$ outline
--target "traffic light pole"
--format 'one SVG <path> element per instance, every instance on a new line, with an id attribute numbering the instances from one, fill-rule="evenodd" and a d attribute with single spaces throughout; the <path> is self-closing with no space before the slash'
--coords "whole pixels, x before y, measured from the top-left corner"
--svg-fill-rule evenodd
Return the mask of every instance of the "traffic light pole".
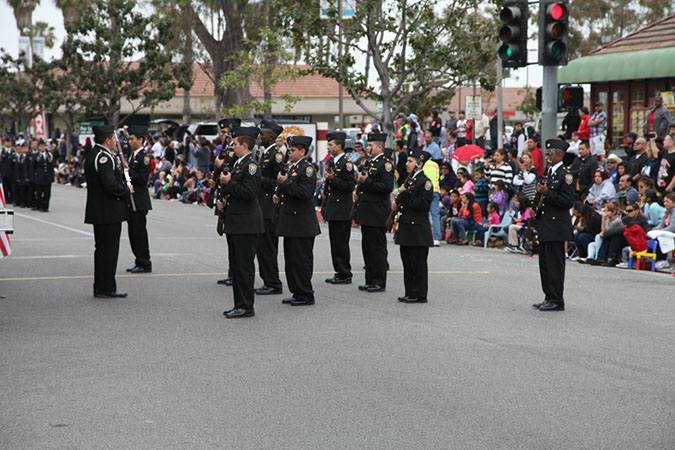
<path id="1" fill-rule="evenodd" d="M 542 122 L 541 149 L 545 148 L 545 142 L 549 139 L 555 139 L 557 136 L 557 106 L 558 84 L 558 66 L 543 66 L 542 104 Z M 546 158 L 544 158 L 544 165 L 546 165 Z"/>
<path id="2" fill-rule="evenodd" d="M 503 80 L 502 82 L 503 74 L 503 70 L 501 61 L 497 61 L 497 85 L 498 123 L 497 137 L 498 141 L 497 144 L 497 148 L 503 148 L 503 144 L 504 140 L 503 135 L 504 124 L 503 115 L 503 95 L 502 90 Z M 492 149 L 493 153 L 497 149 Z"/>

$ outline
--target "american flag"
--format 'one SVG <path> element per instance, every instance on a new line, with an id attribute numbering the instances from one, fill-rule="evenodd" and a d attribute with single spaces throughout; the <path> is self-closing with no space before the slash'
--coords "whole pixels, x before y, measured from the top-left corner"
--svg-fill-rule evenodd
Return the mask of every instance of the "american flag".
<path id="1" fill-rule="evenodd" d="M 11 248 L 10 241 L 9 237 L 6 232 L 0 232 L 0 258 L 6 257 L 11 254 Z M 0 207 L 5 208 L 6 206 L 4 191 L 2 183 L 2 179 L 0 177 Z"/>

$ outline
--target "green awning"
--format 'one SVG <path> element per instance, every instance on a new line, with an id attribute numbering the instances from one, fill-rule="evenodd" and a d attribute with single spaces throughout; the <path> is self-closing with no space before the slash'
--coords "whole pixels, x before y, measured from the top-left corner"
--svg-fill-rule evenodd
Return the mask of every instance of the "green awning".
<path id="1" fill-rule="evenodd" d="M 558 83 L 587 83 L 644 79 L 667 78 L 675 77 L 675 47 L 662 48 L 638 51 L 613 53 L 588 56 L 569 61 L 568 65 L 560 68 L 558 74 Z"/>

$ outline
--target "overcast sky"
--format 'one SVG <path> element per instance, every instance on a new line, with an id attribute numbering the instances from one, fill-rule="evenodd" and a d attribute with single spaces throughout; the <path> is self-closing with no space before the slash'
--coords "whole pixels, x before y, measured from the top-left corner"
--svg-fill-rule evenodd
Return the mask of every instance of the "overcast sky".
<path id="1" fill-rule="evenodd" d="M 45 57 L 49 59 L 60 55 L 59 47 L 65 35 L 65 30 L 63 24 L 63 18 L 61 13 L 52 0 L 42 0 L 40 5 L 36 7 L 33 16 L 34 22 L 41 21 L 46 22 L 55 28 L 55 34 L 58 42 L 52 50 L 47 49 Z M 8 5 L 7 0 L 0 0 L 0 17 L 5 18 L 3 29 L 0 32 L 0 48 L 3 48 L 13 55 L 18 55 L 18 44 L 19 32 L 17 28 L 12 8 Z M 521 87 L 526 85 L 527 78 L 529 74 L 529 85 L 537 87 L 541 85 L 542 75 L 542 70 L 541 66 L 533 65 L 526 70 L 525 68 L 514 71 L 509 79 L 505 80 L 505 86 L 510 87 Z M 530 50 L 529 55 L 529 61 L 536 60 L 537 54 L 537 41 L 530 40 L 528 46 Z"/>

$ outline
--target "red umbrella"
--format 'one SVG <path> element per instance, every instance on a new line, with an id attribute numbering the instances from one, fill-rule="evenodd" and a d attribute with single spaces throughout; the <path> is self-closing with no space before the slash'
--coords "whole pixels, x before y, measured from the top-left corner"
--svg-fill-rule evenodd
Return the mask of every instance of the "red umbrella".
<path id="1" fill-rule="evenodd" d="M 456 160 L 459 162 L 469 162 L 482 157 L 484 154 L 484 150 L 476 145 L 469 144 L 461 147 L 456 150 L 452 155 L 452 159 Z"/>

